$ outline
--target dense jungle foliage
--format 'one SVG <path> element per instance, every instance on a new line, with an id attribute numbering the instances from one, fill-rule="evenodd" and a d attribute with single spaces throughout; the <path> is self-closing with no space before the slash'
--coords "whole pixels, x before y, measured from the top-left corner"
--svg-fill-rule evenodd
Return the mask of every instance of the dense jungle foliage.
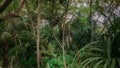
<path id="1" fill-rule="evenodd" d="M 0 0 L 0 68 L 120 68 L 120 0 Z"/>

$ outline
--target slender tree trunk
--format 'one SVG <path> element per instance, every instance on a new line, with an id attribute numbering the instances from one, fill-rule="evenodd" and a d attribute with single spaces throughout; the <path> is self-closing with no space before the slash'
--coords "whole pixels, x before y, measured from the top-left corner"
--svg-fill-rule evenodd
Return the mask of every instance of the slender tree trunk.
<path id="1" fill-rule="evenodd" d="M 52 17 L 51 22 L 50 24 L 51 26 L 52 29 L 54 25 L 53 25 L 55 22 L 54 10 L 55 8 L 55 0 L 52 0 L 52 7 L 51 11 L 52 9 L 51 14 L 52 14 L 51 19 Z"/>
<path id="2" fill-rule="evenodd" d="M 90 23 L 91 35 L 91 42 L 93 42 L 94 36 L 94 32 L 92 19 L 92 2 L 94 1 L 90 0 L 90 14 L 89 19 Z"/>
<path id="3" fill-rule="evenodd" d="M 3 56 L 2 54 L 3 58 L 3 61 L 2 68 L 9 68 L 9 64 L 8 51 L 8 47 L 6 42 L 2 42 L 1 44 L 3 51 Z"/>
<path id="4" fill-rule="evenodd" d="M 63 57 L 64 64 L 64 68 L 66 68 L 66 64 L 65 53 L 65 29 L 66 25 L 65 22 L 66 24 L 66 19 L 68 11 L 70 0 L 67 0 L 67 1 L 66 5 L 67 3 L 65 10 L 65 15 L 63 25 L 62 40 L 62 45 Z"/>
<path id="5" fill-rule="evenodd" d="M 36 41 L 37 53 L 37 68 L 40 68 L 40 59 L 41 61 L 40 57 L 41 59 L 39 46 L 40 44 L 40 0 L 38 0 L 38 15 L 37 26 L 37 30 Z"/>

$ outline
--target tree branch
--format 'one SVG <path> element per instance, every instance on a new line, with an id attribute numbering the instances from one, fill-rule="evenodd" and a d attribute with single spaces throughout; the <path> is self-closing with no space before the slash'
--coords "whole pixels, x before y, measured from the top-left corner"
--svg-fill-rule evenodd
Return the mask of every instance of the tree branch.
<path id="1" fill-rule="evenodd" d="M 3 4 L 1 5 L 0 6 L 0 13 L 1 13 L 8 7 L 10 3 L 12 3 L 13 0 L 4 0 Z"/>

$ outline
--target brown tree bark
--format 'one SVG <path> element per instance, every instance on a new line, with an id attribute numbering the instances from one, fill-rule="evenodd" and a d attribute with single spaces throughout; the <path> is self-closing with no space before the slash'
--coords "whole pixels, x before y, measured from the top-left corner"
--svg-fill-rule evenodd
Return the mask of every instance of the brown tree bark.
<path id="1" fill-rule="evenodd" d="M 13 13 L 9 13 L 5 15 L 1 17 L 0 16 L 0 21 L 4 21 L 10 18 L 17 17 L 21 17 Z"/>
<path id="2" fill-rule="evenodd" d="M 39 46 L 40 48 L 40 0 L 38 0 L 38 15 L 37 26 L 37 30 L 36 41 L 37 53 L 37 68 L 40 68 L 40 64 L 41 56 Z"/>

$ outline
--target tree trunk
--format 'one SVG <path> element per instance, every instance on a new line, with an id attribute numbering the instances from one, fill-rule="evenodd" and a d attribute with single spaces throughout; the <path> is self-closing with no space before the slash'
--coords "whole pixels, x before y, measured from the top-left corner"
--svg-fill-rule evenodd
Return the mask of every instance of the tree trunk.
<path id="1" fill-rule="evenodd" d="M 8 46 L 6 42 L 2 42 L 1 44 L 3 52 L 2 57 L 3 55 L 3 61 L 2 68 L 9 68 L 9 64 L 8 51 Z"/>
<path id="2" fill-rule="evenodd" d="M 38 17 L 37 26 L 37 30 L 36 41 L 37 53 L 37 68 L 40 68 L 40 62 L 41 58 L 40 60 L 41 56 L 39 47 L 40 45 L 40 0 L 38 0 Z"/>
<path id="3" fill-rule="evenodd" d="M 90 0 L 90 14 L 89 18 L 90 24 L 91 36 L 91 44 L 94 40 L 94 32 L 93 28 L 92 15 L 92 7 L 93 9 L 92 4 L 93 0 Z"/>

